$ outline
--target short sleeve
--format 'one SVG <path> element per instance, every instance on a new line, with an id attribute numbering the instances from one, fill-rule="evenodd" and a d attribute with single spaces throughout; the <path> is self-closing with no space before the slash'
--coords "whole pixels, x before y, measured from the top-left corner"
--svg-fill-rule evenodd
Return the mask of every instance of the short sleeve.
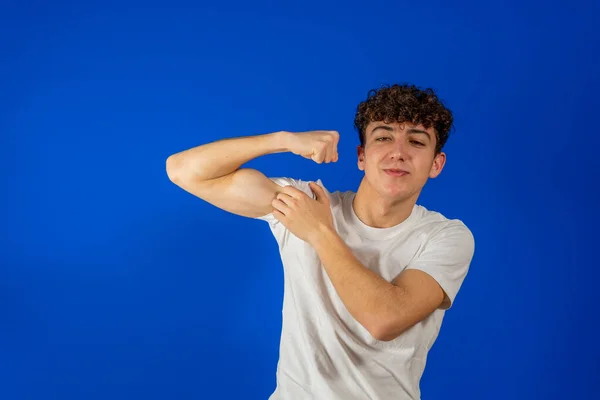
<path id="1" fill-rule="evenodd" d="M 304 192 L 308 195 L 314 198 L 314 195 L 309 185 L 309 181 L 305 181 L 303 180 L 286 177 L 269 177 L 270 180 L 282 187 L 288 186 L 292 186 Z M 261 220 L 265 221 L 272 225 L 280 222 L 270 213 L 265 215 L 257 217 L 254 217 L 254 219 Z"/>
<path id="2" fill-rule="evenodd" d="M 445 310 L 451 307 L 464 280 L 469 270 L 474 253 L 475 242 L 472 232 L 460 221 L 451 221 L 448 225 L 436 233 L 429 239 L 420 255 L 410 262 L 406 269 L 417 269 L 425 272 L 434 278 L 444 291 L 446 296 L 440 308 Z"/>

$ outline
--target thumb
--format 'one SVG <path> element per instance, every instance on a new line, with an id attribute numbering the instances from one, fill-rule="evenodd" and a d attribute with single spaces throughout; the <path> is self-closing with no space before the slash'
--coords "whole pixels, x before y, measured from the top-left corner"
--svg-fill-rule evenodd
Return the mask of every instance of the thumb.
<path id="1" fill-rule="evenodd" d="M 328 199 L 325 193 L 323 188 L 316 183 L 311 181 L 309 184 L 313 192 L 314 194 L 315 192 L 316 200 L 318 201 L 327 203 Z"/>

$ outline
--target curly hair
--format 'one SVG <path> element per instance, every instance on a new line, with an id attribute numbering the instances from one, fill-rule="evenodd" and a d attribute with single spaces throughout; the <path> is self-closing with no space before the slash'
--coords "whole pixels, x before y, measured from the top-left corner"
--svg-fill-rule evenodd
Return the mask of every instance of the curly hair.
<path id="1" fill-rule="evenodd" d="M 369 91 L 367 99 L 358 105 L 353 126 L 358 130 L 361 147 L 365 147 L 365 139 L 366 127 L 370 122 L 381 121 L 386 123 L 399 122 L 409 122 L 423 126 L 427 129 L 433 126 L 437 138 L 435 151 L 436 155 L 441 151 L 445 144 L 453 127 L 453 114 L 438 98 L 431 88 L 422 89 L 410 84 L 396 84 L 392 85 L 383 85 L 379 90 L 373 89 Z"/>

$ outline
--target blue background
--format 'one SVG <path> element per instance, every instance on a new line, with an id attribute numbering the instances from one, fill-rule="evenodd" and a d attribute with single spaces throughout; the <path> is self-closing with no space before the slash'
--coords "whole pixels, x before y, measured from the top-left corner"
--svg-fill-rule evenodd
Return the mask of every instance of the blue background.
<path id="1" fill-rule="evenodd" d="M 268 155 L 246 164 L 269 175 L 322 180 L 329 191 L 356 189 L 362 175 L 356 165 L 357 135 L 352 126 L 355 108 L 369 90 L 385 83 L 408 82 L 436 89 L 456 115 L 456 128 L 445 149 L 449 157 L 444 173 L 425 188 L 419 203 L 465 222 L 476 236 L 476 252 L 470 272 L 430 354 L 422 384 L 423 399 L 599 399 L 600 349 L 597 338 L 598 226 L 598 109 L 600 36 L 597 29 L 598 2 L 457 2 L 331 3 L 327 2 L 198 4 L 141 2 L 56 3 L 4 1 L 0 7 L 0 183 L 2 187 L 0 225 L 0 399 L 266 399 L 274 388 L 281 321 L 282 269 L 275 242 L 266 223 L 227 214 L 190 195 L 168 181 L 164 161 L 172 153 L 222 138 L 286 130 L 335 129 L 341 133 L 339 163 L 323 165 L 289 154 Z"/>

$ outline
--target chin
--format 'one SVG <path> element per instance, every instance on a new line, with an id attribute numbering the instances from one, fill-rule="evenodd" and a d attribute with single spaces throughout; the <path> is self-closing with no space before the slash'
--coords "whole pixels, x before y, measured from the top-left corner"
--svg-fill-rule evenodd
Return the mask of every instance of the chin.
<path id="1" fill-rule="evenodd" d="M 396 202 L 397 201 L 402 201 L 411 197 L 415 192 L 414 187 L 409 180 L 404 179 L 391 181 L 385 177 L 382 178 L 378 176 L 371 180 L 367 179 L 371 187 L 377 192 L 379 196 L 387 200 Z"/>
<path id="2" fill-rule="evenodd" d="M 411 196 L 412 191 L 407 188 L 403 187 L 388 187 L 390 186 L 382 188 L 379 192 L 381 196 L 387 199 L 392 200 L 403 200 Z"/>
<path id="3" fill-rule="evenodd" d="M 412 183 L 412 185 L 407 182 L 393 184 L 387 183 L 382 183 L 378 191 L 381 196 L 392 201 L 404 201 L 412 198 L 420 192 L 420 188 Z"/>

